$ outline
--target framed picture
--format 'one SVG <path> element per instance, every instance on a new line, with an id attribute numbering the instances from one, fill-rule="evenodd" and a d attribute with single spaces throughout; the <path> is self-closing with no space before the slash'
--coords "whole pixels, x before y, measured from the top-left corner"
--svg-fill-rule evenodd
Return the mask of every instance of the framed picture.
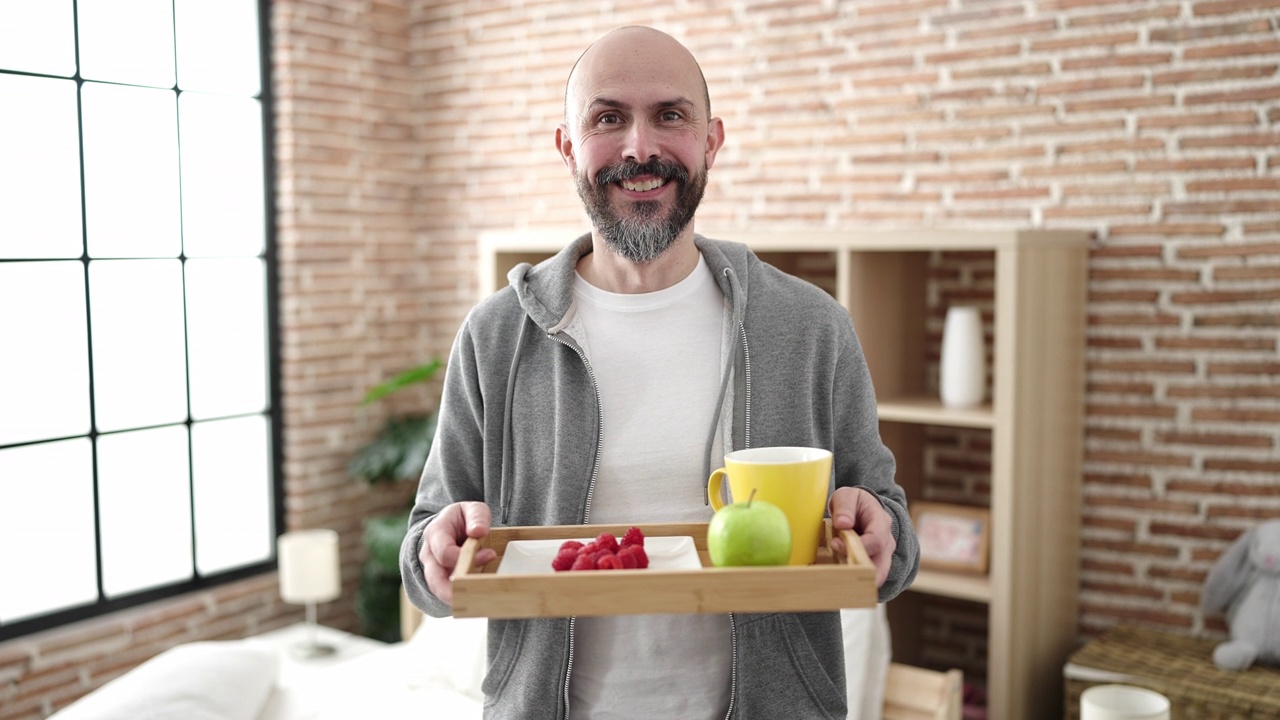
<path id="1" fill-rule="evenodd" d="M 979 573 L 987 573 L 990 515 L 987 509 L 941 503 L 918 502 L 910 504 L 911 513 L 919 541 L 921 555 L 920 568 Z"/>

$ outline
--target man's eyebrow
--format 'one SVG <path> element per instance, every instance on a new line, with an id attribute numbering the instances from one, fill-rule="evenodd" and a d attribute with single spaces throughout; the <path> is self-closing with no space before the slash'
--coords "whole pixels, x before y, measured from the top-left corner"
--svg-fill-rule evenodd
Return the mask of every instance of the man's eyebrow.
<path id="1" fill-rule="evenodd" d="M 630 109 L 633 105 L 623 101 L 606 97 L 598 97 L 592 99 L 587 108 L 605 107 L 619 109 Z M 682 96 L 681 96 L 653 103 L 656 108 L 684 107 L 697 107 L 692 101 Z"/>

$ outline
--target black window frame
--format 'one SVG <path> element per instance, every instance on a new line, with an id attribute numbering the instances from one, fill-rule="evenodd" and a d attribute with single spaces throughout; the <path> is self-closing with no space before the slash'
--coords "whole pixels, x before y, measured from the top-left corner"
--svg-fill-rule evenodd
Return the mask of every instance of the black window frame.
<path id="1" fill-rule="evenodd" d="M 284 531 L 285 516 L 279 303 L 279 281 L 275 187 L 274 123 L 271 61 L 270 0 L 257 0 L 260 90 L 256 98 L 260 103 L 263 134 L 264 250 L 257 258 L 264 262 L 266 275 L 266 355 L 269 407 L 263 412 L 231 417 L 266 416 L 270 430 L 269 437 L 273 539 Z M 7 623 L 0 622 L 0 642 L 103 616 L 137 606 L 220 586 L 275 570 L 278 565 L 274 541 L 267 560 L 221 572 L 201 575 L 192 546 L 192 579 L 109 598 L 104 591 L 98 492 L 97 439 L 100 434 L 93 424 L 87 434 L 27 441 L 0 445 L 0 450 L 87 437 L 92 446 L 97 601 Z M 85 210 L 84 133 L 81 89 L 86 81 L 80 75 L 78 2 L 72 1 L 72 18 L 75 34 L 76 71 L 70 78 L 76 83 L 82 218 Z M 92 321 L 88 288 L 88 222 L 82 222 L 80 258 L 85 280 L 85 290 L 90 416 L 93 421 Z M 66 80 L 66 76 L 0 69 L 1 74 Z M 70 261 L 75 258 L 0 258 L 0 263 L 40 262 L 49 260 Z M 188 414 L 183 423 L 190 439 L 191 426 L 197 422 L 192 419 L 188 401 Z M 41 578 L 17 578 L 15 582 L 39 582 Z M 176 81 L 172 90 L 178 98 L 183 92 Z M 187 258 L 184 251 L 177 257 L 184 268 Z M 190 507 L 194 524 L 195 500 L 193 495 Z M 190 359 L 187 355 L 188 388 L 190 380 Z M 101 435 L 145 429 L 130 428 Z M 175 52 L 178 38 L 175 25 Z"/>

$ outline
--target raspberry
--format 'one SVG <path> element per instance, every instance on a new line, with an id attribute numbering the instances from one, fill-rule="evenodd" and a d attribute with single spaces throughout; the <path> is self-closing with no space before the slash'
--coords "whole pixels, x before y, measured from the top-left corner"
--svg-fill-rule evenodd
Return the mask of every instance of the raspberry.
<path id="1" fill-rule="evenodd" d="M 628 529 L 624 535 L 621 542 L 621 546 L 636 545 L 644 546 L 644 536 L 642 531 L 637 527 L 632 526 Z"/>
<path id="2" fill-rule="evenodd" d="M 596 538 L 595 543 L 601 550 L 605 550 L 612 554 L 618 550 L 618 543 L 614 535 L 606 532 L 601 534 Z"/>
<path id="3" fill-rule="evenodd" d="M 552 568 L 556 571 L 563 571 L 571 569 L 578 556 L 578 551 L 574 548 L 564 548 L 558 552 L 552 563 Z"/>
<path id="4" fill-rule="evenodd" d="M 616 556 L 624 569 L 637 569 L 638 563 L 635 553 L 628 551 L 629 546 L 622 546 Z"/>
<path id="5" fill-rule="evenodd" d="M 626 554 L 634 558 L 636 568 L 646 568 L 649 564 L 649 560 L 643 546 L 641 545 L 628 545 L 620 550 L 619 555 Z"/>
<path id="6" fill-rule="evenodd" d="M 602 533 L 594 539 L 585 543 L 575 540 L 566 540 L 560 546 L 551 564 L 554 571 L 612 569 L 637 569 L 649 567 L 648 555 L 644 550 L 644 536 L 640 528 L 632 526 L 628 529 L 620 543 L 613 534 L 606 532 Z"/>

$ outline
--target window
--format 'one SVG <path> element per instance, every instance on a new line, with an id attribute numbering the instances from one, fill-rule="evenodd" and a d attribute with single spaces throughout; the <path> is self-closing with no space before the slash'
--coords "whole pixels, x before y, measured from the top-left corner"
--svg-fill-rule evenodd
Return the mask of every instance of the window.
<path id="1" fill-rule="evenodd" d="M 269 100 L 265 78 L 265 3 L 252 0 L 45 0 L 0 3 L 0 255 L 0 640 L 262 571 L 274 564 L 274 538 L 282 515 L 274 332 L 275 292 L 270 213 Z"/>

